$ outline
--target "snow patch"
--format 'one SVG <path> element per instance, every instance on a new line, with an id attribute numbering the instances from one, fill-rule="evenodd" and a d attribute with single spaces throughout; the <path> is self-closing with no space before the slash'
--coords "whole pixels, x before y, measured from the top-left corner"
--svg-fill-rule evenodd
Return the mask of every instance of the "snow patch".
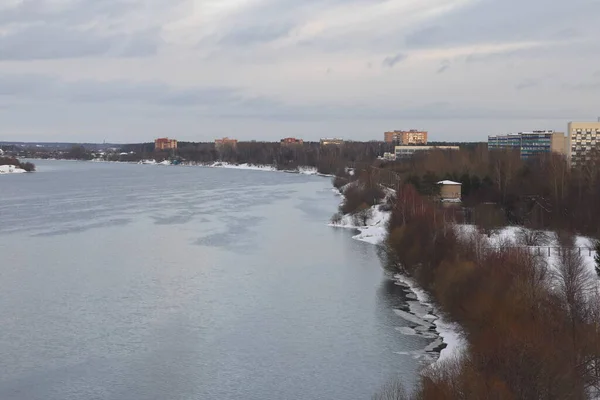
<path id="1" fill-rule="evenodd" d="M 462 336 L 462 330 L 458 324 L 448 321 L 434 314 L 439 314 L 433 305 L 427 293 L 408 277 L 399 274 L 394 276 L 397 284 L 404 286 L 414 294 L 419 303 L 408 301 L 410 312 L 394 309 L 397 315 L 416 326 L 414 328 L 408 327 L 397 328 L 398 331 L 406 335 L 417 336 L 436 340 L 420 351 L 408 352 L 397 354 L 409 355 L 416 359 L 426 359 L 434 364 L 459 354 L 467 345 Z M 382 244 L 387 238 L 387 224 L 392 212 L 381 210 L 381 205 L 377 205 L 370 208 L 369 217 L 364 225 L 356 224 L 358 219 L 351 215 L 343 215 L 339 221 L 328 225 L 335 227 L 358 230 L 360 232 L 352 238 L 354 239 L 377 245 Z M 445 343 L 445 348 L 441 350 L 437 361 L 426 356 L 427 353 L 432 353 Z M 343 198 L 344 191 L 351 185 L 356 184 L 352 182 L 334 191 Z M 389 197 L 395 194 L 395 190 L 384 188 L 386 196 L 383 202 L 385 203 Z M 437 335 L 430 330 L 435 329 Z"/>
<path id="2" fill-rule="evenodd" d="M 329 224 L 329 226 L 349 229 L 353 229 L 359 231 L 358 235 L 353 236 L 353 239 L 377 245 L 382 243 L 385 241 L 387 234 L 387 223 L 390 217 L 390 213 L 386 211 L 381 211 L 380 206 L 376 205 L 371 207 L 369 210 L 369 216 L 365 224 L 363 225 L 359 223 L 360 218 L 348 214 L 343 216 L 339 222 L 333 222 Z"/>
<path id="3" fill-rule="evenodd" d="M 27 171 L 23 169 L 17 167 L 13 165 L 0 165 L 0 174 L 7 174 L 22 173 L 26 173 Z"/>

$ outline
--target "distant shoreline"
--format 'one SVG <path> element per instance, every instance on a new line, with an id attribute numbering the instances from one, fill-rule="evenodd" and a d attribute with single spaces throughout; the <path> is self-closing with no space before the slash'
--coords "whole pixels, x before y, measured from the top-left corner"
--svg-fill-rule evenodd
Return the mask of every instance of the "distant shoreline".
<path id="1" fill-rule="evenodd" d="M 179 164 L 166 164 L 157 162 L 154 160 L 130 161 L 112 161 L 95 159 L 89 160 L 74 160 L 45 158 L 29 158 L 30 160 L 49 161 L 87 162 L 98 163 L 115 163 L 170 167 L 196 167 L 215 168 L 260 171 L 267 172 L 276 172 L 324 177 L 331 178 L 335 175 L 319 173 L 316 167 L 306 166 L 300 166 L 295 169 L 278 169 L 275 165 L 253 164 L 246 163 L 238 164 L 223 162 L 204 163 L 192 162 L 183 162 Z"/>

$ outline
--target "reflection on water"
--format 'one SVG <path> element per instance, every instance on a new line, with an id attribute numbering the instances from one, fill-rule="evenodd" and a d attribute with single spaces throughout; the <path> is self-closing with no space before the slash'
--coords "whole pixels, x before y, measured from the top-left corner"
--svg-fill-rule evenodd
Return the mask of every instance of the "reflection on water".
<path id="1" fill-rule="evenodd" d="M 384 277 L 374 246 L 350 239 L 353 233 L 325 226 L 340 199 L 332 194 L 329 179 L 289 174 L 197 168 L 92 163 L 38 162 L 38 173 L 21 177 L 4 177 L 0 183 L 0 355 L 0 399 L 9 399 L 292 399 L 367 399 L 392 375 L 411 383 L 419 363 L 402 353 L 424 348 L 424 338 L 403 335 L 396 329 L 409 325 L 393 311 L 407 306 L 403 290 Z"/>

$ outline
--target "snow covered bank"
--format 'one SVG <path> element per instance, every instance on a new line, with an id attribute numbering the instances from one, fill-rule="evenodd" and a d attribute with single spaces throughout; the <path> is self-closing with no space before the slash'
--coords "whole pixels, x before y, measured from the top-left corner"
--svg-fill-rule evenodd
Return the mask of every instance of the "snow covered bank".
<path id="1" fill-rule="evenodd" d="M 271 172 L 276 172 L 293 173 L 305 175 L 312 175 L 326 177 L 333 177 L 333 175 L 323 174 L 319 173 L 315 167 L 301 166 L 294 169 L 287 170 L 283 169 L 278 169 L 272 165 L 258 165 L 245 163 L 241 164 L 235 164 L 224 162 L 216 162 L 212 164 L 203 165 L 208 167 L 217 168 L 224 168 L 246 170 L 266 171 Z"/>
<path id="2" fill-rule="evenodd" d="M 425 359 L 429 365 L 460 355 L 466 344 L 462 336 L 462 331 L 459 325 L 445 320 L 437 315 L 441 314 L 435 308 L 426 292 L 422 289 L 411 279 L 403 275 L 398 274 L 394 276 L 396 284 L 406 288 L 407 297 L 414 297 L 417 301 L 407 301 L 410 311 L 394 310 L 396 314 L 414 326 L 410 327 L 401 327 L 397 329 L 401 334 L 411 336 L 420 336 L 427 339 L 438 338 L 429 345 L 419 351 L 405 352 L 398 354 L 411 356 L 416 359 Z M 329 226 L 355 230 L 359 232 L 353 239 L 376 245 L 382 244 L 387 236 L 387 225 L 391 212 L 383 210 L 381 205 L 375 205 L 365 212 L 366 221 L 359 216 L 344 214 L 339 221 L 331 222 Z M 393 190 L 385 188 L 386 196 L 382 204 L 386 203 L 389 196 L 395 193 Z M 425 357 L 429 354 L 435 354 L 443 344 L 444 346 L 436 360 L 434 357 Z M 334 189 L 335 192 L 343 198 L 344 187 L 340 190 Z M 435 335 L 430 331 L 435 329 Z"/>
<path id="3" fill-rule="evenodd" d="M 438 312 L 435 308 L 430 299 L 428 294 L 416 284 L 413 280 L 406 276 L 397 273 L 394 277 L 398 285 L 402 285 L 410 289 L 416 296 L 419 303 L 426 307 L 427 313 L 417 313 L 416 315 L 423 320 L 428 320 L 433 319 L 433 324 L 441 340 L 438 344 L 444 343 L 446 345 L 441 351 L 437 361 L 434 364 L 459 356 L 467 344 L 463 337 L 462 330 L 459 324 L 448 321 L 441 317 L 437 317 Z"/>
<path id="4" fill-rule="evenodd" d="M 387 234 L 387 223 L 391 213 L 381 210 L 380 204 L 372 207 L 366 212 L 367 218 L 367 222 L 361 225 L 359 216 L 347 214 L 342 216 L 340 221 L 332 222 L 328 226 L 357 230 L 359 233 L 353 237 L 353 239 L 377 245 L 383 243 Z M 343 198 L 343 194 L 339 191 L 336 192 Z"/>
<path id="5" fill-rule="evenodd" d="M 161 165 L 166 166 L 168 165 L 193 166 L 230 169 L 275 172 L 294 173 L 304 175 L 310 175 L 326 177 L 333 177 L 333 175 L 319 173 L 316 167 L 300 166 L 295 169 L 287 170 L 278 169 L 272 165 L 265 165 L 245 163 L 239 164 L 224 162 L 203 163 L 193 162 L 183 162 L 179 164 L 174 164 L 167 160 L 158 163 L 156 160 L 151 159 L 149 160 L 143 160 L 137 163 L 139 164 L 150 165 Z"/>
<path id="6" fill-rule="evenodd" d="M 522 227 L 508 226 L 494 232 L 488 237 L 482 234 L 479 235 L 486 240 L 488 246 L 494 248 L 503 247 L 519 247 L 528 248 L 533 252 L 543 257 L 550 271 L 554 272 L 558 271 L 559 255 L 560 246 L 554 232 L 548 231 L 543 231 L 546 240 L 545 243 L 534 246 L 529 246 L 522 242 L 520 238 L 525 232 L 532 232 Z M 576 250 L 580 253 L 585 266 L 589 273 L 596 276 L 595 265 L 595 255 L 593 239 L 583 236 L 575 236 L 575 244 Z M 460 237 L 465 237 L 478 233 L 477 227 L 473 225 L 456 225 L 455 230 Z"/>
<path id="7" fill-rule="evenodd" d="M 22 173 L 26 173 L 27 171 L 23 169 L 17 167 L 13 165 L 0 165 L 0 174 L 7 174 Z"/>
<path id="8" fill-rule="evenodd" d="M 267 165 L 255 165 L 246 163 L 240 164 L 234 164 L 223 162 L 215 162 L 215 163 L 204 165 L 213 168 L 220 168 L 233 169 L 246 170 L 265 171 L 274 172 L 278 170 L 275 167 Z M 203 166 L 200 163 L 199 165 Z"/>

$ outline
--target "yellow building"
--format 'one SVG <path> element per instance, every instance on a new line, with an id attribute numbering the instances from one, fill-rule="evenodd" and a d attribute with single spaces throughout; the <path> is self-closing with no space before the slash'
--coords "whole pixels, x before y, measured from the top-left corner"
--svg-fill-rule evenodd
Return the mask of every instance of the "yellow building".
<path id="1" fill-rule="evenodd" d="M 215 140 L 215 144 L 217 148 L 221 148 L 228 147 L 236 148 L 238 143 L 238 139 L 232 139 L 227 137 L 223 137 L 225 138 Z"/>
<path id="2" fill-rule="evenodd" d="M 341 145 L 345 142 L 344 141 L 343 139 L 335 138 L 325 138 L 320 140 L 320 144 L 321 146 L 336 145 Z"/>
<path id="3" fill-rule="evenodd" d="M 462 185 L 461 183 L 448 180 L 444 180 L 437 183 L 440 187 L 440 197 L 443 202 L 461 202 L 461 189 Z"/>
<path id="4" fill-rule="evenodd" d="M 566 144 L 567 148 L 566 149 L 567 158 L 571 166 L 575 166 L 580 165 L 591 159 L 593 151 L 600 151 L 600 121 L 596 122 L 571 122 L 568 124 L 568 128 Z"/>

